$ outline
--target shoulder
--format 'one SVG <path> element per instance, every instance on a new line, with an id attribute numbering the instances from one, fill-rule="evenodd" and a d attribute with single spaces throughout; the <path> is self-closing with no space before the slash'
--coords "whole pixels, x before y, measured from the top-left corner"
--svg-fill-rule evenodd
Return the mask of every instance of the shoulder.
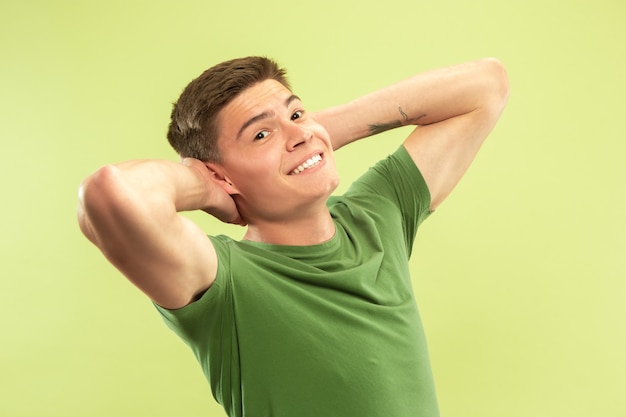
<path id="1" fill-rule="evenodd" d="M 400 146 L 396 151 L 380 161 L 370 168 L 359 178 L 353 183 L 344 196 L 351 198 L 358 197 L 364 197 L 369 199 L 384 198 L 401 205 L 403 201 L 410 200 L 424 207 L 430 208 L 430 194 L 426 183 L 419 169 L 404 146 Z"/>

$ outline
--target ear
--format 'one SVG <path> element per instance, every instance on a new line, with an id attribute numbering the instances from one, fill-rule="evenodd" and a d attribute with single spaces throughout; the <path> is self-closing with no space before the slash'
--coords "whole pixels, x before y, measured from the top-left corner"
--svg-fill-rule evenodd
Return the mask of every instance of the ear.
<path id="1" fill-rule="evenodd" d="M 224 190 L 224 191 L 230 195 L 240 194 L 239 191 L 229 178 L 224 168 L 220 165 L 215 163 L 209 162 L 203 162 L 207 168 L 211 173 L 211 179 Z"/>

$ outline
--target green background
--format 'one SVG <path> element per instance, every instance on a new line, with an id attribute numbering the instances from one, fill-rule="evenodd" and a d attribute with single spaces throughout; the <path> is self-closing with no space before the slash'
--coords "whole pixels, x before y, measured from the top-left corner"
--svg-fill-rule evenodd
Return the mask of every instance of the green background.
<path id="1" fill-rule="evenodd" d="M 149 301 L 120 275 L 79 232 L 74 216 L 79 181 L 103 164 L 134 158 L 176 158 L 164 139 L 171 105 L 187 82 L 209 66 L 226 59 L 255 53 L 274 57 L 290 71 L 292 84 L 310 110 L 335 105 L 421 71 L 485 56 L 497 56 L 507 65 L 511 84 L 510 102 L 501 120 L 460 186 L 420 230 L 412 263 L 416 291 L 428 336 L 442 415 L 471 417 L 626 416 L 626 201 L 625 190 L 626 4 L 622 0 L 574 1 L 547 0 L 505 1 L 270 1 L 2 1 L 0 8 L 0 104 L 2 217 L 0 283 L 0 416 L 222 416 L 191 353 L 163 324 Z M 338 152 L 343 190 L 362 170 L 397 147 L 408 131 L 394 131 Z M 191 214 L 208 232 L 241 235 L 241 229 L 220 224 L 205 216 Z"/>

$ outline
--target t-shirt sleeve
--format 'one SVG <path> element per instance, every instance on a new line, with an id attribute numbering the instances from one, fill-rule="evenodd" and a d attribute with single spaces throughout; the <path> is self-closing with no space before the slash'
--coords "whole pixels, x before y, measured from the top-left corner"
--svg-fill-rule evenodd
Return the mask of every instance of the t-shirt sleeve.
<path id="1" fill-rule="evenodd" d="M 218 402 L 228 410 L 240 403 L 241 399 L 233 394 L 230 384 L 237 384 L 239 372 L 238 363 L 235 359 L 237 348 L 237 338 L 234 323 L 234 311 L 232 281 L 230 270 L 232 238 L 224 236 L 209 236 L 214 246 L 218 256 L 218 269 L 216 279 L 208 290 L 204 293 L 200 299 L 182 308 L 171 310 L 155 305 L 168 327 L 178 335 L 192 350 L 210 384 L 213 395 Z"/>
<path id="2" fill-rule="evenodd" d="M 228 242 L 221 237 L 210 237 L 218 256 L 218 268 L 216 278 L 212 285 L 198 300 L 178 309 L 167 309 L 155 304 L 158 311 L 169 328 L 194 349 L 194 353 L 201 359 L 203 351 L 208 349 L 207 342 L 213 338 L 221 338 L 224 330 L 223 325 L 231 306 L 229 274 L 227 272 L 229 259 Z"/>
<path id="3" fill-rule="evenodd" d="M 364 197 L 374 201 L 378 198 L 383 198 L 395 206 L 401 213 L 405 240 L 410 254 L 418 227 L 431 213 L 430 207 L 431 197 L 426 183 L 420 171 L 404 147 L 400 146 L 395 152 L 379 162 L 360 177 L 349 189 L 345 195 L 354 198 Z"/>

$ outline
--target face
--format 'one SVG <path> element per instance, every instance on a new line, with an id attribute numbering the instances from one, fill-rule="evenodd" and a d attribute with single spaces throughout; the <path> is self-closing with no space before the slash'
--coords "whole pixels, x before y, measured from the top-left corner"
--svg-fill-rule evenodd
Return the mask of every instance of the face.
<path id="1" fill-rule="evenodd" d="M 285 221 L 294 216 L 305 216 L 325 206 L 326 200 L 339 183 L 331 142 L 326 130 L 307 113 L 300 99 L 276 80 L 266 80 L 247 89 L 221 110 L 218 116 L 219 135 L 218 142 L 222 160 L 217 169 L 224 179 L 223 186 L 236 200 L 240 211 L 250 224 L 256 218 Z"/>

